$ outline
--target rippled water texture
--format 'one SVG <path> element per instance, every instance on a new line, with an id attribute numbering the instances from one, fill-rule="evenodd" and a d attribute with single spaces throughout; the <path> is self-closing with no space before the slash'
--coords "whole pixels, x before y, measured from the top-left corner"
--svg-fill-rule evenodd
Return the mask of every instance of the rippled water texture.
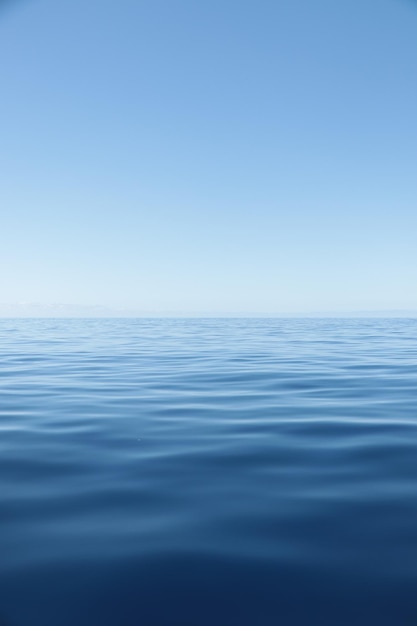
<path id="1" fill-rule="evenodd" d="M 0 496 L 0 626 L 140 626 L 417 625 L 417 320 L 313 320 L 118 320 L 0 320 Z"/>

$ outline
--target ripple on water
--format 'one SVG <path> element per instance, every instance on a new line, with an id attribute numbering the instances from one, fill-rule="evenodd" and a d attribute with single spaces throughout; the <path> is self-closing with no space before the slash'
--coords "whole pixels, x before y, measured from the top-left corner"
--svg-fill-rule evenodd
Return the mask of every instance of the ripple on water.
<path id="1" fill-rule="evenodd" d="M 417 320 L 208 320 L 3 320 L 0 324 L 0 486 L 2 495 L 0 586 L 0 626 L 94 626 L 142 624 L 146 626 L 269 625 L 417 624 L 415 585 L 417 573 L 417 361 Z"/>

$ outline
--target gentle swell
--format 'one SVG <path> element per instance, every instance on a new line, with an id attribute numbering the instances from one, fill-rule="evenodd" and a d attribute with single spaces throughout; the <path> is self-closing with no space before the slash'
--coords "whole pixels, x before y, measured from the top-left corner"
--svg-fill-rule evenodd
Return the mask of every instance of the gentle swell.
<path id="1" fill-rule="evenodd" d="M 417 320 L 161 320 L 2 320 L 0 324 L 0 496 L 0 626 L 264 626 L 417 625 Z"/>

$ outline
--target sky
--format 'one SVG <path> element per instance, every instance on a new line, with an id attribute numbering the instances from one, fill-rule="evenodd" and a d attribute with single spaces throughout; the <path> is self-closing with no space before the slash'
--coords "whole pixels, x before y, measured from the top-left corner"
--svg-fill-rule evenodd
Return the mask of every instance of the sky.
<path id="1" fill-rule="evenodd" d="M 408 0 L 108 0 L 10 0 L 0 4 L 0 302 L 7 311 L 29 306 L 46 309 L 122 311 L 226 314 L 343 312 L 417 309 L 417 2 Z"/>

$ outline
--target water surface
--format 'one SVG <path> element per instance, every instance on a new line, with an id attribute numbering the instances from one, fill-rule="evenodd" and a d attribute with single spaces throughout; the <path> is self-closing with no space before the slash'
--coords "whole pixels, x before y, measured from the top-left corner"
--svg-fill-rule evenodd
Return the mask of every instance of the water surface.
<path id="1" fill-rule="evenodd" d="M 278 319 L 120 320 L 0 320 L 0 626 L 143 626 L 417 625 L 417 320 L 395 319 Z"/>

